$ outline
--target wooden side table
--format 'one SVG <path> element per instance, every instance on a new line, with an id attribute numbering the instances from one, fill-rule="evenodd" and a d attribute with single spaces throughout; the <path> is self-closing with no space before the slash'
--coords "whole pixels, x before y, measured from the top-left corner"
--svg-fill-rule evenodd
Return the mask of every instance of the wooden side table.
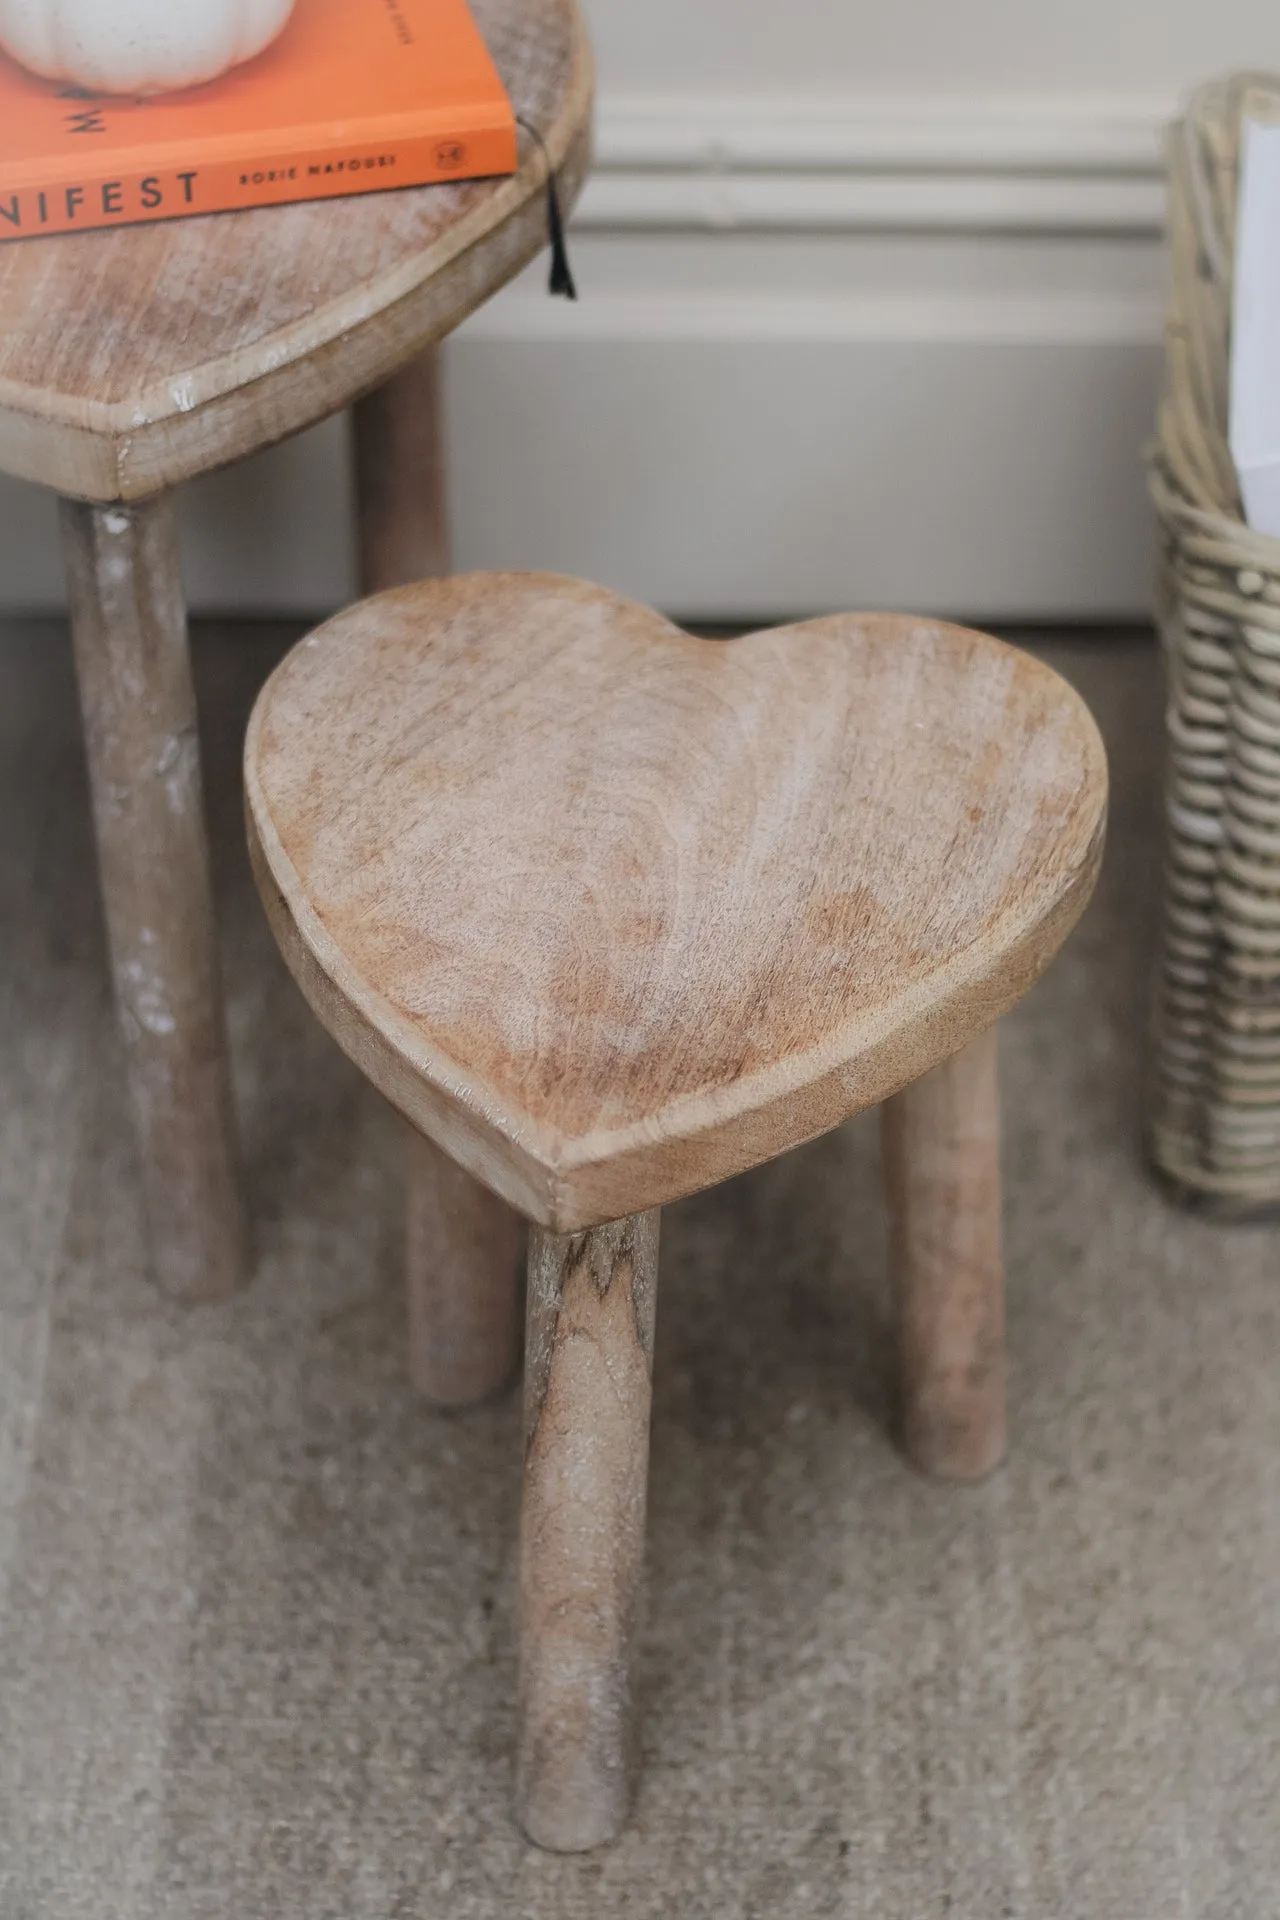
<path id="1" fill-rule="evenodd" d="M 578 193 L 589 159 L 592 74 L 589 46 L 574 0 L 472 0 L 519 117 L 541 133 L 546 152 L 524 132 L 519 173 L 507 178 L 43 240 L 0 248 L 0 469 L 59 493 L 116 1006 L 127 1050 L 154 1272 L 167 1292 L 194 1299 L 234 1288 L 246 1269 L 246 1239 L 216 947 L 192 684 L 172 504 L 177 485 L 290 435 L 355 401 L 361 552 L 365 587 L 383 587 L 444 566 L 436 367 L 429 350 L 545 246 L 548 162 L 566 207 Z"/>

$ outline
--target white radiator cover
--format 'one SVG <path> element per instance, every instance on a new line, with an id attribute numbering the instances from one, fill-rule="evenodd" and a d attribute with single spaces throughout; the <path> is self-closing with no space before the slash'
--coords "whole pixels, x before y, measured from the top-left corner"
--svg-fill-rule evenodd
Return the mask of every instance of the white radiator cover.
<path id="1" fill-rule="evenodd" d="M 448 348 L 452 502 L 459 566 L 533 566 L 584 573 L 692 619 L 764 619 L 849 605 L 920 608 L 985 619 L 1142 617 L 1148 605 L 1152 545 L 1140 463 L 1157 391 L 1164 286 L 1160 130 L 1177 102 L 1170 87 L 1150 94 L 912 98 L 604 95 L 596 171 L 574 225 L 573 258 L 583 297 L 576 306 L 546 298 L 542 264 L 472 320 Z M 333 423 L 190 490 L 185 506 L 189 589 L 195 608 L 312 614 L 353 592 L 344 426 Z M 0 611 L 62 604 L 52 505 L 25 488 L 0 481 Z"/>

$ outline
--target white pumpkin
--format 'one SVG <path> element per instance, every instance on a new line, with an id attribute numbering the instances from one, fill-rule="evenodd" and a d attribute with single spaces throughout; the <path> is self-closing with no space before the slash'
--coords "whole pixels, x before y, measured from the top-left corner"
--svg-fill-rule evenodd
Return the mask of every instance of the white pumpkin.
<path id="1" fill-rule="evenodd" d="M 292 12 L 294 0 L 0 0 L 0 42 L 19 63 L 43 76 L 72 83 L 94 92 L 137 95 L 162 92 L 201 84 L 259 53 L 280 33 Z"/>

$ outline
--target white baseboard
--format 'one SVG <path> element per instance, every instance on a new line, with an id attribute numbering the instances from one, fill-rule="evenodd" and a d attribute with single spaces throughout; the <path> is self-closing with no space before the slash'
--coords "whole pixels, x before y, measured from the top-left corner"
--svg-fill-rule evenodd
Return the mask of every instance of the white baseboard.
<path id="1" fill-rule="evenodd" d="M 577 218 L 594 229 L 896 231 L 1151 232 L 1162 220 L 1161 142 L 1176 101 L 1164 91 L 1146 95 L 819 97 L 606 97 L 599 113 L 596 168 Z"/>
<path id="2" fill-rule="evenodd" d="M 477 316 L 450 347 L 449 419 L 458 564 L 544 566 L 594 576 L 691 618 L 765 618 L 847 604 L 909 606 L 993 619 L 1139 617 L 1147 606 L 1151 543 L 1140 461 L 1158 382 L 1162 301 L 1160 131 L 1170 100 L 1092 97 L 1039 101 L 604 100 L 597 170 L 575 222 L 574 256 L 584 298 L 575 306 L 545 298 L 541 265 Z M 353 592 L 344 428 L 333 423 L 191 490 L 186 503 L 187 584 L 196 607 L 313 613 Z M 61 605 L 61 580 L 51 503 L 0 481 L 0 610 Z"/>

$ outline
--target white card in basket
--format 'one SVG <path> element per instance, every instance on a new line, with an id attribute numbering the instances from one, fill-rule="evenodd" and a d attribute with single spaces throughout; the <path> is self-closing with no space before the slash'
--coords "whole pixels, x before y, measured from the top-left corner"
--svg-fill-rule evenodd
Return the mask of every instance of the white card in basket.
<path id="1" fill-rule="evenodd" d="M 1280 125 L 1247 121 L 1242 129 L 1241 174 L 1237 217 L 1230 380 L 1229 446 L 1237 470 L 1247 522 L 1257 531 L 1280 537 Z"/>

